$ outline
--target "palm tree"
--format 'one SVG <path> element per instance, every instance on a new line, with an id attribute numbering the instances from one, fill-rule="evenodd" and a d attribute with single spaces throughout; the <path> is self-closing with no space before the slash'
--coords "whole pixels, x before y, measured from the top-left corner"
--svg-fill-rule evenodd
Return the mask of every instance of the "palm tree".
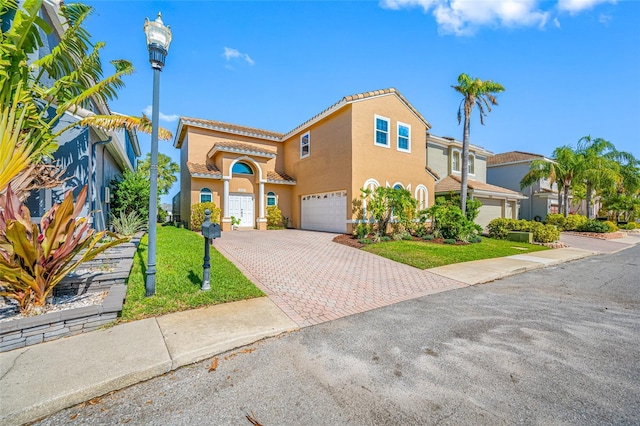
<path id="1" fill-rule="evenodd" d="M 531 185 L 541 179 L 549 179 L 551 184 L 557 183 L 559 192 L 558 195 L 559 205 L 566 218 L 569 212 L 569 205 L 568 200 L 570 188 L 579 169 L 579 160 L 578 156 L 572 147 L 565 145 L 555 149 L 552 156 L 552 162 L 541 160 L 535 160 L 531 162 L 529 171 L 522 179 L 520 183 L 521 188 Z"/>
<path id="2" fill-rule="evenodd" d="M 464 112 L 464 124 L 461 179 L 461 208 L 463 213 L 466 213 L 467 186 L 468 178 L 469 146 L 470 124 L 470 118 L 473 107 L 477 106 L 479 111 L 481 124 L 484 125 L 484 118 L 491 110 L 491 105 L 497 105 L 497 100 L 494 94 L 504 91 L 504 87 L 500 84 L 489 80 L 483 81 L 477 78 L 473 78 L 462 72 L 458 78 L 458 85 L 451 87 L 464 96 L 460 103 L 457 115 L 459 124 L 462 120 L 462 112 Z"/>

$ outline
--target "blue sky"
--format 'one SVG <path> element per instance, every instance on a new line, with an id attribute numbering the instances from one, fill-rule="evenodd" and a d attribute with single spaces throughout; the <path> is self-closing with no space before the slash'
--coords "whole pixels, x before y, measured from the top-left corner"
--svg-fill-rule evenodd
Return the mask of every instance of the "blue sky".
<path id="1" fill-rule="evenodd" d="M 614 143 L 618 149 L 629 151 L 640 158 L 640 1 L 577 0 L 544 1 L 532 0 L 483 1 L 447 0 L 319 1 L 246 2 L 190 1 L 109 1 L 88 1 L 96 10 L 86 24 L 95 41 L 107 42 L 102 57 L 108 70 L 108 60 L 121 58 L 132 61 L 136 70 L 111 106 L 114 111 L 135 115 L 149 110 L 152 99 L 152 77 L 143 30 L 145 16 L 154 19 L 161 10 L 165 24 L 171 25 L 173 40 L 161 79 L 161 124 L 175 133 L 178 115 L 231 122 L 285 133 L 347 95 L 389 87 L 396 87 L 432 124 L 432 134 L 462 138 L 462 129 L 455 118 L 460 98 L 452 88 L 461 72 L 502 83 L 506 90 L 482 127 L 476 114 L 472 119 L 471 142 L 497 153 L 518 150 L 549 155 L 557 145 L 574 144 L 583 136 L 602 137 Z M 179 155 L 170 142 L 161 142 L 160 151 L 179 161 Z M 143 153 L 149 152 L 149 136 L 139 135 Z M 167 203 L 178 190 L 176 185 L 162 201 Z"/>

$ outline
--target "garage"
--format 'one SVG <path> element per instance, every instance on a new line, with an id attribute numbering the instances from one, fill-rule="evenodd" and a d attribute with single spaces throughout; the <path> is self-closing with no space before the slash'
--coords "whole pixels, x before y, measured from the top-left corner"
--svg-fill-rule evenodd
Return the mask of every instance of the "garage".
<path id="1" fill-rule="evenodd" d="M 474 221 L 485 229 L 490 221 L 494 219 L 503 217 L 502 210 L 503 200 L 497 199 L 484 198 L 476 197 L 483 205 L 481 207 L 477 219 Z"/>
<path id="2" fill-rule="evenodd" d="M 301 204 L 301 229 L 330 232 L 345 233 L 346 229 L 347 196 L 346 191 L 338 191 L 325 193 L 306 195 L 302 197 Z"/>

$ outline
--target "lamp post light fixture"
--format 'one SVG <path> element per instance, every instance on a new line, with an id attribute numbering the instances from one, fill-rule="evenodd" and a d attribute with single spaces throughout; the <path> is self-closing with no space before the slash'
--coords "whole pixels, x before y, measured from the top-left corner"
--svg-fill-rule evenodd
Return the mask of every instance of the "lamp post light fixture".
<path id="1" fill-rule="evenodd" d="M 145 288 L 147 297 L 155 295 L 156 273 L 156 229 L 157 207 L 158 147 L 159 95 L 159 88 L 160 72 L 164 65 L 172 37 L 170 28 L 164 25 L 159 12 L 158 16 L 155 21 L 150 21 L 146 17 L 144 26 L 149 54 L 149 58 L 153 71 L 153 93 L 150 171 L 150 193 L 148 235 L 148 256 Z"/>

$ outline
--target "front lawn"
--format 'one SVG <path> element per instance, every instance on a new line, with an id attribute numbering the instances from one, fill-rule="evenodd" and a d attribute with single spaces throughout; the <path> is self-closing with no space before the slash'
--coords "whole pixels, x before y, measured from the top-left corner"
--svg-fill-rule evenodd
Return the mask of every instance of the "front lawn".
<path id="1" fill-rule="evenodd" d="M 549 249 L 543 246 L 488 238 L 483 238 L 481 243 L 462 245 L 437 244 L 428 242 L 412 241 L 393 241 L 367 245 L 362 249 L 398 262 L 406 264 L 422 269 L 426 269 L 451 264 L 483 259 L 494 258 Z"/>
<path id="2" fill-rule="evenodd" d="M 146 234 L 143 238 L 134 257 L 134 264 L 128 280 L 126 301 L 123 307 L 121 319 L 127 321 L 205 306 L 263 296 L 264 294 L 247 279 L 234 265 L 220 254 L 215 248 L 211 247 L 211 291 L 200 291 L 203 269 L 204 241 L 201 236 L 191 231 L 171 226 L 157 226 L 156 293 L 154 297 L 145 298 L 145 284 L 148 242 Z"/>

